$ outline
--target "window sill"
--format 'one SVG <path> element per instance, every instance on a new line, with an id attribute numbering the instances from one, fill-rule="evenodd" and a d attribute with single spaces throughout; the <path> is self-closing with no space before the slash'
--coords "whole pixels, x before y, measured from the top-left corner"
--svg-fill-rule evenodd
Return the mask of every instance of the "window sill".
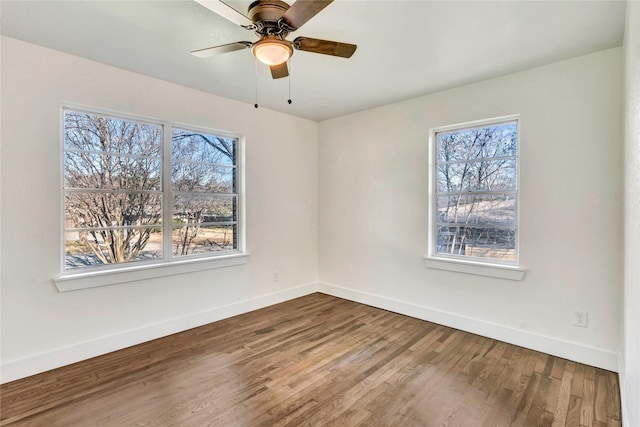
<path id="1" fill-rule="evenodd" d="M 117 270 L 93 272 L 87 272 L 63 275 L 53 279 L 55 285 L 59 292 L 63 292 L 124 283 L 193 272 L 244 264 L 248 263 L 249 253 L 239 253 L 221 256 L 214 258 L 181 260 L 168 263 L 138 266 L 125 267 Z"/>
<path id="2" fill-rule="evenodd" d="M 477 275 L 518 281 L 522 280 L 525 274 L 526 270 L 520 267 L 496 264 L 488 264 L 470 261 L 453 260 L 449 259 L 429 257 L 424 257 L 425 266 L 428 268 Z"/>

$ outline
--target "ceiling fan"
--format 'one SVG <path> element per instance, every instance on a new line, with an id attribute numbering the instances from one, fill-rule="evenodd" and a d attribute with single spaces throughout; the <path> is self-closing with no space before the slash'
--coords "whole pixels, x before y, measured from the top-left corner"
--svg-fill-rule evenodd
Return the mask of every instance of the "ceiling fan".
<path id="1" fill-rule="evenodd" d="M 290 6 L 286 2 L 279 0 L 257 0 L 252 2 L 248 9 L 248 17 L 229 6 L 221 0 L 194 0 L 198 3 L 234 23 L 248 30 L 254 31 L 259 38 L 256 42 L 243 41 L 197 50 L 190 52 L 195 56 L 203 58 L 249 48 L 257 59 L 270 67 L 272 78 L 277 79 L 289 76 L 287 61 L 296 50 L 348 58 L 352 56 L 356 49 L 357 45 L 305 37 L 298 37 L 292 41 L 285 40 L 287 36 L 298 29 L 332 2 L 334 0 L 297 0 Z"/>

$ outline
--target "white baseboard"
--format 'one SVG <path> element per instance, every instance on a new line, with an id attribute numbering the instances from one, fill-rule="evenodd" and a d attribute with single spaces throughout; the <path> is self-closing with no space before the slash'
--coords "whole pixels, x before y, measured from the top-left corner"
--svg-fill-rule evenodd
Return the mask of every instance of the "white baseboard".
<path id="1" fill-rule="evenodd" d="M 102 337 L 20 359 L 2 362 L 0 366 L 0 383 L 5 383 L 67 365 L 152 340 L 265 307 L 313 293 L 317 291 L 317 283 L 311 283 L 297 287 L 249 299 L 228 305 L 214 308 L 180 317 Z"/>
<path id="2" fill-rule="evenodd" d="M 313 293 L 318 291 L 327 294 L 462 330 L 582 363 L 616 372 L 618 371 L 618 354 L 551 337 L 541 335 L 480 320 L 368 293 L 324 283 L 310 283 L 300 286 L 177 318 L 72 345 L 21 359 L 5 361 L 0 365 L 0 383 L 5 383 L 60 367 L 193 328 Z"/>
<path id="3" fill-rule="evenodd" d="M 618 355 L 615 353 L 556 338 L 537 334 L 481 320 L 385 297 L 360 291 L 323 283 L 318 283 L 318 291 L 327 294 L 428 321 L 527 348 L 592 366 L 616 372 L 618 371 Z"/>

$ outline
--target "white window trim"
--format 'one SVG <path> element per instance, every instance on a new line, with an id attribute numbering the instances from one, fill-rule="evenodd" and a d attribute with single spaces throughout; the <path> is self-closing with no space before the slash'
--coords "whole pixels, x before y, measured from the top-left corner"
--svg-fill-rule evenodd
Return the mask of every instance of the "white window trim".
<path id="1" fill-rule="evenodd" d="M 73 110 L 104 115 L 163 126 L 163 140 L 161 169 L 163 180 L 163 193 L 171 181 L 164 172 L 171 160 L 170 151 L 166 149 L 167 141 L 171 140 L 171 127 L 182 128 L 236 139 L 236 188 L 238 209 L 237 216 L 237 249 L 233 251 L 226 251 L 216 255 L 202 255 L 185 258 L 149 262 L 143 261 L 105 267 L 99 266 L 93 269 L 65 270 L 64 214 L 60 222 L 61 262 L 61 273 L 52 279 L 58 291 L 63 292 L 124 283 L 193 272 L 246 264 L 249 260 L 249 254 L 246 248 L 246 219 L 244 165 L 245 159 L 245 138 L 239 135 L 200 126 L 151 118 L 73 103 L 65 102 L 60 107 L 60 121 L 62 125 L 60 131 L 60 198 L 59 212 L 64 212 L 64 118 L 65 110 Z M 163 242 L 163 252 L 168 244 Z M 162 197 L 166 204 L 168 198 Z"/>
<path id="2" fill-rule="evenodd" d="M 245 252 L 207 258 L 196 258 L 145 265 L 129 265 L 115 269 L 96 271 L 84 271 L 80 273 L 61 275 L 53 280 L 59 292 L 63 292 L 124 283 L 193 272 L 246 264 L 249 260 L 249 253 Z"/>
<path id="3" fill-rule="evenodd" d="M 527 270 L 518 266 L 513 266 L 470 261 L 455 259 L 449 259 L 442 257 L 435 257 L 425 256 L 424 261 L 426 268 L 463 273 L 518 281 L 522 280 Z"/>
<path id="4" fill-rule="evenodd" d="M 428 205 L 428 251 L 424 258 L 425 267 L 440 270 L 519 281 L 523 279 L 527 270 L 520 265 L 520 252 L 519 248 L 520 224 L 519 214 L 520 210 L 520 163 L 520 114 L 515 114 L 493 118 L 455 124 L 429 129 L 429 136 L 428 173 L 429 178 Z M 495 260 L 484 261 L 477 258 L 464 259 L 435 253 L 435 222 L 436 216 L 435 212 L 436 176 L 435 166 L 436 152 L 436 133 L 484 126 L 509 121 L 517 121 L 518 154 L 516 159 L 517 177 L 517 204 L 518 208 L 516 212 L 517 229 L 516 236 L 516 263 L 501 263 Z"/>

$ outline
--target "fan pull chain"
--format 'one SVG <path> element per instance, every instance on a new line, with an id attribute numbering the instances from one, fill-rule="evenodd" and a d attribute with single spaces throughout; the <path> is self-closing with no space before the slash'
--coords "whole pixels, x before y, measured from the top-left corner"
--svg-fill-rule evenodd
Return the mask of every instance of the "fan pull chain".
<path id="1" fill-rule="evenodd" d="M 292 104 L 291 95 L 291 61 L 289 58 L 288 63 L 289 72 L 288 77 L 288 90 L 289 94 L 288 99 L 288 104 Z"/>
<path id="2" fill-rule="evenodd" d="M 259 107 L 258 102 L 258 61 L 256 57 L 255 62 L 255 70 L 254 74 L 255 80 L 255 102 L 254 107 L 257 109 Z"/>

